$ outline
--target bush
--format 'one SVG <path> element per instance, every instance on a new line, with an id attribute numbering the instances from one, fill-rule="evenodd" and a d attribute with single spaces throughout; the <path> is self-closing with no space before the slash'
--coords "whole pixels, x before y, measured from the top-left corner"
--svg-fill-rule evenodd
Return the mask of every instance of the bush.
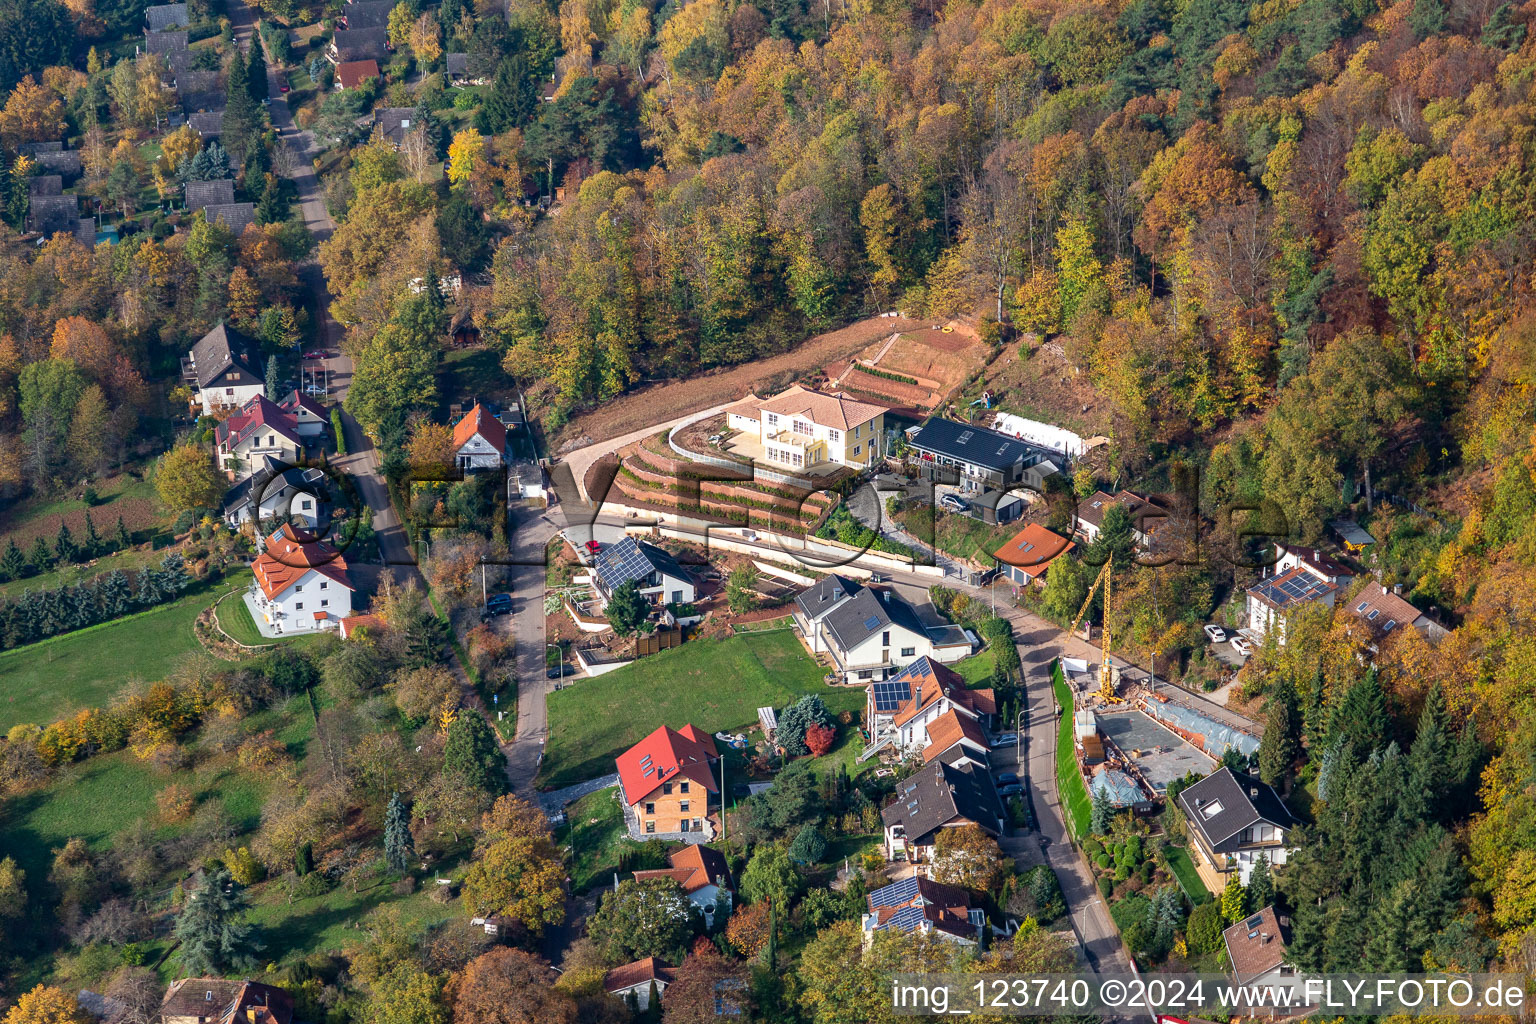
<path id="1" fill-rule="evenodd" d="M 1107 899 L 1113 893 L 1113 881 L 1107 876 L 1100 876 L 1097 884 L 1102 896 Z"/>
<path id="2" fill-rule="evenodd" d="M 1186 928 L 1187 941 L 1190 950 L 1198 954 L 1208 954 L 1218 951 L 1222 945 L 1222 935 L 1224 924 L 1219 902 L 1209 901 L 1196 907 L 1189 917 Z"/>

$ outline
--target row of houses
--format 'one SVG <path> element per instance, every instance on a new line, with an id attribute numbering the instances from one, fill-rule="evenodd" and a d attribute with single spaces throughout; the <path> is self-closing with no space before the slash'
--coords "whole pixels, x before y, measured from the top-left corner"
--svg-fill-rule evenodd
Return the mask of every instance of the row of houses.
<path id="1" fill-rule="evenodd" d="M 792 615 L 794 624 L 813 654 L 827 654 L 845 683 L 856 685 L 889 678 L 920 659 L 929 659 L 949 665 L 972 654 L 977 642 L 974 636 L 958 626 L 925 626 L 915 609 L 890 587 L 878 587 L 832 572 L 795 597 Z"/>

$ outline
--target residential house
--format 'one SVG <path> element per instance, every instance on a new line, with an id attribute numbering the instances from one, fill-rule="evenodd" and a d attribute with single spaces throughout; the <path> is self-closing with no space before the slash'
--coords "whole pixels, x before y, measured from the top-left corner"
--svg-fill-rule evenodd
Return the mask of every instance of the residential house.
<path id="1" fill-rule="evenodd" d="M 379 131 L 397 150 L 402 146 L 405 136 L 412 128 L 417 116 L 415 108 L 386 108 L 375 111 L 375 130 Z"/>
<path id="2" fill-rule="evenodd" d="M 222 118 L 223 114 L 222 110 L 196 112 L 188 115 L 187 123 L 205 142 L 219 138 L 222 133 Z"/>
<path id="3" fill-rule="evenodd" d="M 40 195 L 31 197 L 26 221 L 27 231 L 40 233 L 46 238 L 61 232 L 73 234 L 78 220 L 78 198 L 74 195 Z"/>
<path id="4" fill-rule="evenodd" d="M 1017 586 L 1043 588 L 1050 564 L 1057 558 L 1069 552 L 1075 547 L 1075 543 L 1059 536 L 1037 523 L 1031 523 L 992 554 L 999 563 L 1002 574 Z"/>
<path id="5" fill-rule="evenodd" d="M 218 72 L 211 70 L 199 70 L 188 67 L 176 70 L 174 84 L 181 107 L 187 112 L 222 109 L 227 97 L 225 91 L 220 85 Z"/>
<path id="6" fill-rule="evenodd" d="M 975 743 L 985 750 L 984 730 L 994 725 L 997 709 L 994 691 L 989 688 L 969 689 L 960 675 L 930 657 L 925 656 L 917 659 L 889 679 L 872 683 L 868 686 L 864 722 L 871 735 L 871 745 L 865 752 L 866 758 L 882 746 L 890 746 L 903 757 L 922 753 L 936 740 L 929 731 L 941 718 L 953 712 L 974 725 L 969 731 Z M 958 740 L 953 737 L 936 755 Z M 949 730 L 944 730 L 938 738 L 949 737 Z"/>
<path id="7" fill-rule="evenodd" d="M 1448 634 L 1446 628 L 1424 614 L 1399 595 L 1398 589 L 1389 590 L 1377 581 L 1371 581 L 1349 600 L 1349 609 L 1357 619 L 1370 632 L 1370 645 L 1373 650 L 1396 628 L 1403 625 L 1410 625 L 1432 642 L 1438 642 Z"/>
<path id="8" fill-rule="evenodd" d="M 1246 885 L 1255 862 L 1263 855 L 1271 865 L 1283 865 L 1287 858 L 1287 836 L 1293 824 L 1292 816 L 1273 789 L 1254 776 L 1223 767 L 1180 792 L 1177 799 L 1189 828 L 1197 869 L 1213 893 L 1224 889 L 1228 876 L 1235 872 L 1241 883 Z"/>
<path id="9" fill-rule="evenodd" d="M 720 794 L 713 768 L 718 756 L 713 738 L 689 723 L 677 731 L 663 724 L 616 759 L 624 802 L 641 835 L 657 835 L 703 832 L 707 838 L 714 832 L 709 822 L 711 796 Z"/>
<path id="10" fill-rule="evenodd" d="M 485 85 L 488 80 L 482 71 L 472 70 L 468 53 L 450 53 L 445 55 L 447 81 L 450 86 L 459 87 Z"/>
<path id="11" fill-rule="evenodd" d="M 74 234 L 77 240 L 86 247 L 93 247 L 97 242 L 96 217 L 82 217 L 76 223 Z"/>
<path id="12" fill-rule="evenodd" d="M 243 234 L 246 228 L 255 222 L 255 207 L 252 202 L 210 205 L 204 208 L 204 214 L 209 222 L 221 224 L 233 233 L 237 238 Z"/>
<path id="13" fill-rule="evenodd" d="M 215 427 L 215 441 L 218 464 L 234 479 L 251 474 L 261 465 L 264 456 L 290 463 L 297 462 L 305 445 L 295 428 L 294 418 L 259 392 L 236 412 Z"/>
<path id="14" fill-rule="evenodd" d="M 996 839 L 1004 833 L 1006 818 L 1001 799 L 987 770 L 974 764 L 951 765 L 937 759 L 898 785 L 894 799 L 882 811 L 885 852 L 888 860 L 905 859 L 915 864 L 932 862 L 934 842 L 941 829 L 974 824 Z"/>
<path id="15" fill-rule="evenodd" d="M 389 16 L 395 5 L 395 0 L 356 0 L 343 6 L 338 21 L 348 30 L 375 28 L 387 28 Z"/>
<path id="16" fill-rule="evenodd" d="M 287 517 L 307 531 L 316 532 L 329 523 L 330 505 L 325 473 L 320 468 L 291 466 L 269 456 L 261 456 L 257 470 L 245 477 L 225 494 L 223 517 L 231 528 L 237 528 L 247 522 L 265 523 L 279 516 Z"/>
<path id="17" fill-rule="evenodd" d="M 281 409 L 293 417 L 294 425 L 293 429 L 302 438 L 310 439 L 321 436 L 325 432 L 330 421 L 328 411 L 312 398 L 295 389 L 287 394 L 278 404 Z"/>
<path id="18" fill-rule="evenodd" d="M 383 618 L 375 613 L 365 613 L 345 617 L 341 620 L 339 633 L 343 640 L 353 639 L 360 635 L 359 631 L 371 630 L 376 631 L 383 629 L 385 625 Z"/>
<path id="19" fill-rule="evenodd" d="M 957 644 L 950 641 L 948 631 L 941 627 L 930 630 L 922 624 L 915 610 L 889 589 L 876 590 L 865 587 L 838 604 L 821 619 L 819 648 L 831 656 L 837 673 L 848 683 L 857 684 L 886 679 L 919 658 L 930 657 L 943 662 L 958 661 L 972 653 L 969 641 Z M 935 643 L 935 635 L 946 639 L 944 644 Z"/>
<path id="20" fill-rule="evenodd" d="M 767 400 L 751 396 L 726 408 L 727 425 L 746 436 L 747 448 L 740 453 L 763 458 L 768 464 L 799 471 L 829 465 L 860 469 L 870 467 L 882 454 L 885 406 L 858 400 L 843 392 L 825 393 L 813 391 L 797 385 Z"/>
<path id="21" fill-rule="evenodd" d="M 659 958 L 648 958 L 611 969 L 604 977 L 604 989 L 610 994 L 632 1005 L 636 1011 L 643 1013 L 649 1011 L 651 989 L 655 989 L 658 1002 L 663 1001 L 665 989 L 675 978 L 675 969 Z"/>
<path id="22" fill-rule="evenodd" d="M 713 927 L 713 916 L 718 906 L 724 906 L 728 914 L 732 901 L 732 881 L 724 855 L 718 851 L 702 845 L 690 845 L 668 855 L 669 868 L 634 871 L 635 880 L 664 877 L 677 881 L 692 902 L 706 918 L 706 923 Z"/>
<path id="23" fill-rule="evenodd" d="M 1232 980 L 1235 986 L 1264 986 L 1274 993 L 1288 991 L 1292 993 L 1289 1005 L 1299 1008 L 1306 1004 L 1305 981 L 1288 959 L 1288 945 L 1291 938 L 1288 918 L 1279 916 L 1271 904 L 1225 929 L 1223 939 L 1228 955 Z"/>
<path id="24" fill-rule="evenodd" d="M 160 1013 L 163 1024 L 291 1024 L 293 1017 L 293 1000 L 285 989 L 250 981 L 203 977 L 182 979 L 172 982 L 162 1001 Z"/>
<path id="25" fill-rule="evenodd" d="M 334 627 L 351 614 L 354 589 L 345 560 L 336 549 L 289 525 L 285 525 L 266 539 L 265 550 L 252 563 L 255 577 L 250 593 L 251 603 L 255 609 L 275 631 L 283 633 L 309 633 Z"/>
<path id="26" fill-rule="evenodd" d="M 477 402 L 455 425 L 453 435 L 456 466 L 464 470 L 496 469 L 506 463 L 507 433 L 505 426 L 483 405 Z"/>
<path id="27" fill-rule="evenodd" d="M 594 558 L 594 584 L 605 604 L 619 588 L 630 582 L 635 583 L 641 596 L 657 604 L 690 604 L 696 599 L 696 589 L 693 579 L 671 554 L 660 548 L 628 536 L 601 549 Z"/>
<path id="28" fill-rule="evenodd" d="M 63 180 L 61 175 L 51 174 L 49 175 L 38 175 L 31 177 L 28 184 L 29 198 L 34 199 L 43 196 L 59 196 L 63 194 Z"/>
<path id="29" fill-rule="evenodd" d="M 907 432 L 909 446 L 908 461 L 933 479 L 956 483 L 966 491 L 1005 490 L 1029 486 L 1039 489 L 1045 478 L 1060 470 L 1052 454 L 1022 440 L 986 428 L 934 417 Z"/>
<path id="30" fill-rule="evenodd" d="M 1314 601 L 1333 606 L 1341 587 L 1310 562 L 1301 561 L 1277 575 L 1263 579 L 1246 590 L 1246 629 L 1252 635 L 1258 639 L 1274 631 L 1278 643 L 1285 644 L 1286 619 L 1295 609 Z"/>
<path id="31" fill-rule="evenodd" d="M 149 6 L 145 10 L 145 24 L 146 32 L 151 33 L 187 28 L 189 24 L 188 7 L 187 2 Z"/>
<path id="32" fill-rule="evenodd" d="M 254 347 L 244 336 L 220 323 L 200 339 L 182 362 L 183 379 L 196 386 L 204 415 L 211 415 L 217 411 L 241 407 L 265 390 L 264 375 L 255 368 Z"/>
<path id="33" fill-rule="evenodd" d="M 82 160 L 80 151 L 59 149 L 41 150 L 32 156 L 39 169 L 47 172 L 60 174 L 68 181 L 72 181 L 82 174 Z"/>
<path id="34" fill-rule="evenodd" d="M 187 181 L 184 186 L 185 205 L 188 210 L 194 211 L 217 205 L 225 205 L 234 203 L 234 183 L 232 179 L 225 178 L 202 181 Z"/>
<path id="35" fill-rule="evenodd" d="M 986 770 L 990 765 L 988 740 L 978 720 L 960 708 L 953 708 L 927 723 L 925 732 L 929 743 L 921 750 L 924 764 L 939 760 L 952 765 L 975 764 Z"/>
<path id="36" fill-rule="evenodd" d="M 334 65 L 370 59 L 381 62 L 387 59 L 388 45 L 388 31 L 385 26 L 363 28 L 337 29 L 326 51 L 327 58 Z"/>
<path id="37" fill-rule="evenodd" d="M 1147 545 L 1171 515 L 1157 499 L 1140 495 L 1126 489 L 1113 495 L 1100 490 L 1078 502 L 1074 513 L 1073 533 L 1085 543 L 1094 543 L 1101 532 L 1103 516 L 1111 505 L 1120 504 L 1129 514 L 1131 522 L 1131 536 L 1137 545 Z"/>
<path id="38" fill-rule="evenodd" d="M 1313 574 L 1339 587 L 1346 586 L 1354 575 L 1352 570 L 1324 554 L 1317 548 L 1278 542 L 1276 546 L 1276 562 L 1265 571 L 1265 576 L 1277 576 L 1299 566 L 1306 566 Z"/>
<path id="39" fill-rule="evenodd" d="M 374 59 L 370 58 L 362 60 L 342 62 L 336 69 L 335 88 L 338 90 L 353 89 L 380 77 L 379 63 Z"/>
<path id="40" fill-rule="evenodd" d="M 892 931 L 930 935 L 966 946 L 974 946 L 981 940 L 985 923 L 984 910 L 972 906 L 969 893 L 963 888 L 933 881 L 922 875 L 912 875 L 866 894 L 867 911 L 862 918 L 863 939 L 867 945 L 878 931 Z"/>
<path id="41" fill-rule="evenodd" d="M 187 51 L 189 47 L 188 31 L 184 29 L 177 29 L 161 31 L 153 31 L 145 29 L 145 50 L 149 53 L 167 57 L 174 53 Z"/>
<path id="42" fill-rule="evenodd" d="M 796 596 L 792 615 L 795 626 L 801 633 L 813 653 L 820 653 L 826 649 L 823 643 L 821 628 L 826 617 L 833 609 L 863 589 L 863 585 L 854 579 L 831 572 Z"/>

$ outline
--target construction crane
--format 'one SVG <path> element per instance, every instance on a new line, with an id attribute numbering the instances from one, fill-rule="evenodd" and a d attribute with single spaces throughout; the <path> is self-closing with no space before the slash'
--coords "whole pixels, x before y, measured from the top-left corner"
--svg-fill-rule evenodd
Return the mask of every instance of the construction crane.
<path id="1" fill-rule="evenodd" d="M 1112 704 L 1124 701 L 1116 692 L 1113 683 L 1110 656 L 1110 626 L 1112 554 L 1096 578 L 1069 630 L 1073 634 L 1088 612 L 1095 594 L 1102 583 L 1104 590 L 1104 617 L 1101 640 L 1102 658 L 1100 669 L 1100 697 L 1106 703 Z"/>

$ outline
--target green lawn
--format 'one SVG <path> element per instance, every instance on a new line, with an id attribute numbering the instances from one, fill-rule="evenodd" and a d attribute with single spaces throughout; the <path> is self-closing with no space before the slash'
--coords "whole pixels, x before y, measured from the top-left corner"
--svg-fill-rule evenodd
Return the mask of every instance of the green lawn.
<path id="1" fill-rule="evenodd" d="M 1169 845 L 1164 847 L 1164 858 L 1170 871 L 1178 881 L 1191 902 L 1197 905 L 1207 902 L 1211 899 L 1211 894 L 1201 878 L 1186 849 L 1178 846 Z"/>
<path id="2" fill-rule="evenodd" d="M 993 565 L 992 552 L 1019 532 L 1013 525 L 993 526 L 963 514 L 941 512 L 938 517 L 936 532 L 933 520 L 933 509 L 929 506 L 920 506 L 899 512 L 897 519 L 904 529 L 925 542 L 931 540 L 939 550 L 956 557 L 973 561 L 983 565 Z"/>
<path id="3" fill-rule="evenodd" d="M 557 833 L 557 841 L 571 849 L 569 870 L 575 891 L 586 891 L 611 879 L 612 873 L 620 868 L 625 853 L 633 853 L 642 845 L 629 839 L 616 787 L 591 793 L 566 807 L 567 822 Z"/>
<path id="4" fill-rule="evenodd" d="M 243 598 L 238 592 L 219 603 L 216 613 L 220 627 L 233 639 L 248 646 L 257 647 L 279 644 L 292 647 L 304 647 L 312 644 L 325 634 L 318 633 L 302 634 L 275 639 L 262 636 Z M 251 579 L 250 573 L 242 573 L 236 580 L 241 592 L 247 587 Z"/>
<path id="5" fill-rule="evenodd" d="M 591 679 L 585 679 L 549 696 L 549 738 L 539 784 L 552 788 L 576 783 L 612 772 L 614 757 L 662 724 L 678 727 L 689 722 L 707 732 L 742 728 L 756 722 L 757 708 L 770 705 L 780 709 L 806 693 L 819 693 L 834 713 L 862 708 L 865 696 L 862 688 L 825 686 L 822 670 L 807 654 L 791 631 L 745 634 L 721 640 L 696 640 L 642 659 L 628 667 Z"/>
<path id="6" fill-rule="evenodd" d="M 978 653 L 951 666 L 965 681 L 970 688 L 989 686 L 995 666 L 995 651 L 989 646 Z"/>
<path id="7" fill-rule="evenodd" d="M 446 415 L 448 403 L 459 402 L 466 405 L 477 397 L 492 400 L 511 392 L 511 382 L 501 368 L 499 352 L 489 347 L 467 347 L 445 351 L 438 367 L 438 390 L 442 398 L 440 412 Z"/>
<path id="8" fill-rule="evenodd" d="M 1053 685 L 1057 701 L 1062 708 L 1057 743 L 1057 759 L 1056 770 L 1059 799 L 1065 808 L 1068 828 L 1078 837 L 1087 836 L 1091 822 L 1091 801 L 1080 771 L 1077 766 L 1074 749 L 1073 720 L 1074 707 L 1071 693 L 1058 662 L 1052 665 Z"/>
<path id="9" fill-rule="evenodd" d="M 0 654 L 0 732 L 20 722 L 46 724 L 83 708 L 104 705 L 127 684 L 136 680 L 155 681 L 164 677 L 184 654 L 201 649 L 193 631 L 193 621 L 212 601 L 209 585 L 198 586 L 177 601 L 134 616 L 96 626 Z"/>

